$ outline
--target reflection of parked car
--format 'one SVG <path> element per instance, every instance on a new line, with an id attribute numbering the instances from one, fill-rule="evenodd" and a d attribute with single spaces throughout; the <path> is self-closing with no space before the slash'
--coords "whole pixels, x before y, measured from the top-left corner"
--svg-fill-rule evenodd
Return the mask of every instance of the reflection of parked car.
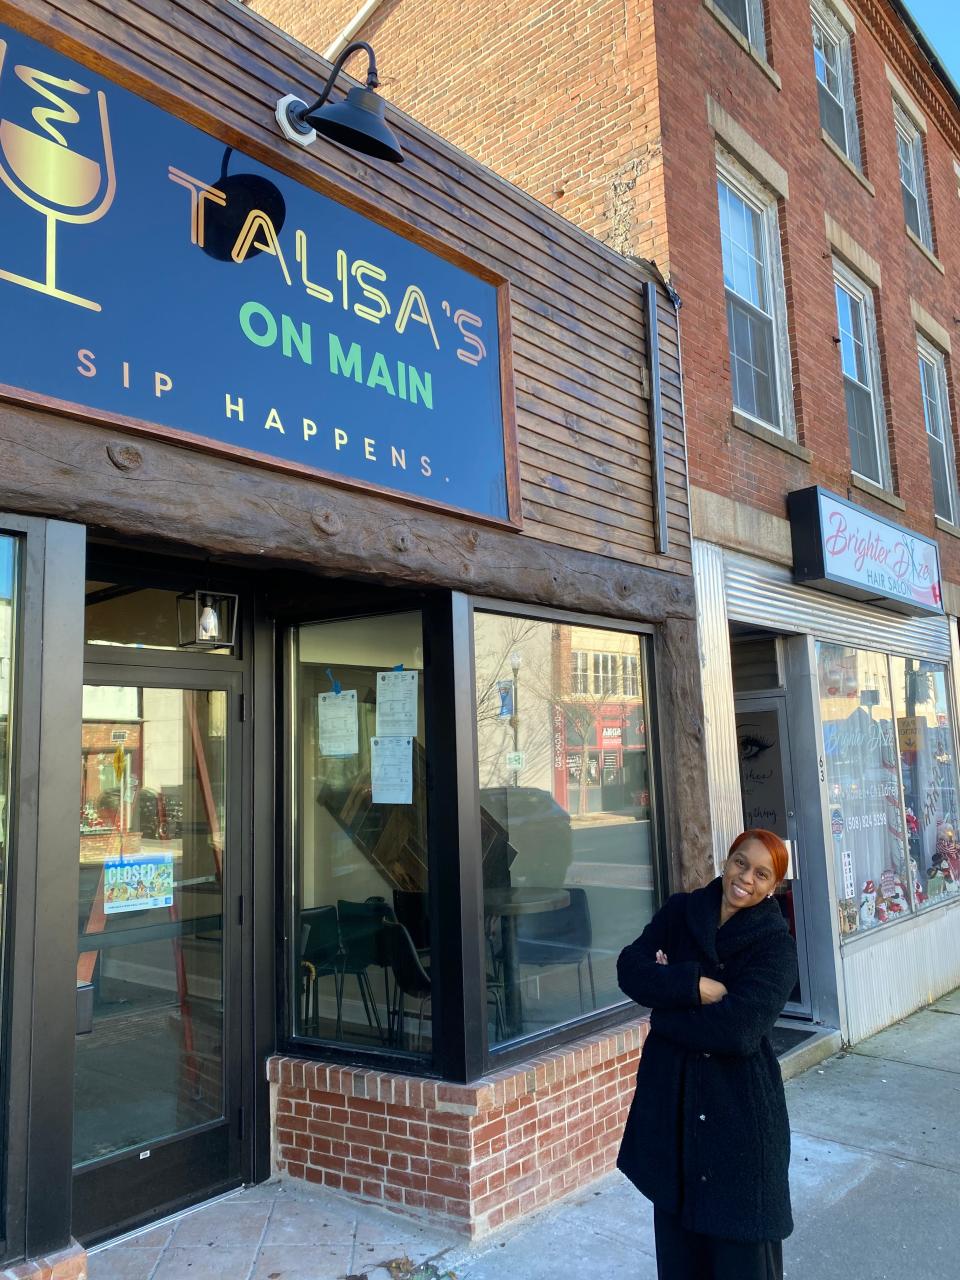
<path id="1" fill-rule="evenodd" d="M 159 793 L 149 788 L 140 788 L 135 792 L 127 819 L 128 830 L 141 832 L 145 839 L 179 838 L 182 824 L 182 800 L 180 787 L 165 788 Z M 106 826 L 116 828 L 120 800 L 119 788 L 110 788 L 101 792 L 96 801 L 96 810 Z"/>
<path id="2" fill-rule="evenodd" d="M 510 882 L 515 886 L 559 886 L 563 884 L 572 859 L 572 836 L 569 815 L 547 790 L 530 787 L 480 788 L 480 805 L 506 831 L 509 844 L 516 853 L 510 864 Z"/>

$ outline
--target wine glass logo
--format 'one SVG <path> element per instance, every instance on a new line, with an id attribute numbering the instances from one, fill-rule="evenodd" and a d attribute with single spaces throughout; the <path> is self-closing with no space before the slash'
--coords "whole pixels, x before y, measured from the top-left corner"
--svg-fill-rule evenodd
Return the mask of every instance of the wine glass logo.
<path id="1" fill-rule="evenodd" d="M 90 95 L 90 89 L 75 80 L 62 78 L 19 64 L 12 69 L 26 87 L 45 101 L 34 106 L 31 114 L 37 130 L 28 128 L 0 116 L 0 179 L 16 197 L 46 218 L 45 265 L 43 279 L 33 279 L 0 268 L 0 278 L 93 311 L 101 311 L 100 304 L 57 287 L 57 223 L 89 224 L 105 215 L 114 200 L 116 177 L 105 95 L 101 90 L 97 94 L 102 160 L 73 151 L 65 129 L 78 123 L 81 117 L 72 99 Z M 2 85 L 7 42 L 0 40 L 0 85 Z"/>

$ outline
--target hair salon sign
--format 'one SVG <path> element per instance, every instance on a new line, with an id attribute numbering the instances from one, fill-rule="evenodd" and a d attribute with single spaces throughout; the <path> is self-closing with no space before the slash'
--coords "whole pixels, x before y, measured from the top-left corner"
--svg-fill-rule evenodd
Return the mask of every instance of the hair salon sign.
<path id="1" fill-rule="evenodd" d="M 411 238 L 395 219 L 366 216 L 251 159 L 61 54 L 0 25 L 0 394 L 191 444 L 455 509 L 499 522 L 519 522 L 505 281 L 453 249 Z"/>
<path id="2" fill-rule="evenodd" d="M 795 581 L 909 614 L 943 614 L 938 547 L 933 541 L 878 516 L 815 485 L 787 495 L 792 537 Z"/>

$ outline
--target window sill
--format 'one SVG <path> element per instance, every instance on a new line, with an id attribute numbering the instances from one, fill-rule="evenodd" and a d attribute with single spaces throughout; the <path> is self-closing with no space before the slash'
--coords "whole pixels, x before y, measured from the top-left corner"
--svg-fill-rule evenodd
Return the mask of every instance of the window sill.
<path id="1" fill-rule="evenodd" d="M 850 487 L 860 490 L 878 500 L 884 502 L 902 512 L 906 505 L 903 499 L 869 480 L 854 473 L 850 473 Z"/>
<path id="2" fill-rule="evenodd" d="M 908 238 L 914 245 L 932 264 L 940 273 L 945 275 L 945 268 L 937 257 L 923 243 L 915 234 L 909 226 L 905 226 L 905 230 Z"/>
<path id="3" fill-rule="evenodd" d="M 749 56 L 770 80 L 779 91 L 782 87 L 781 78 L 759 50 L 754 46 L 740 30 L 712 0 L 702 0 L 703 6 L 719 24 Z"/>
<path id="4" fill-rule="evenodd" d="M 779 449 L 804 462 L 810 462 L 812 457 L 810 450 L 770 428 L 756 422 L 738 411 L 733 409 L 731 416 L 732 425 L 737 429 L 746 433 Z"/>
<path id="5" fill-rule="evenodd" d="M 841 163 L 856 179 L 871 196 L 875 196 L 876 192 L 873 185 L 843 151 L 825 129 L 821 128 L 821 139 L 827 147 Z"/>
<path id="6" fill-rule="evenodd" d="M 941 517 L 935 515 L 935 524 L 937 529 L 953 537 L 960 539 L 960 527 Z"/>

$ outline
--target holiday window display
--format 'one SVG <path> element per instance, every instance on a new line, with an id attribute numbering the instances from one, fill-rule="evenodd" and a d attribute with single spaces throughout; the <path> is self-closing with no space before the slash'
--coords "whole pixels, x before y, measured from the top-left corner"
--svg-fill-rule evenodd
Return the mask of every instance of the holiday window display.
<path id="1" fill-rule="evenodd" d="M 900 775 L 887 655 L 822 643 L 818 647 L 820 695 L 830 827 L 838 866 L 839 924 L 842 935 L 856 935 L 906 917 L 911 911 L 907 831 L 901 801 Z"/>

